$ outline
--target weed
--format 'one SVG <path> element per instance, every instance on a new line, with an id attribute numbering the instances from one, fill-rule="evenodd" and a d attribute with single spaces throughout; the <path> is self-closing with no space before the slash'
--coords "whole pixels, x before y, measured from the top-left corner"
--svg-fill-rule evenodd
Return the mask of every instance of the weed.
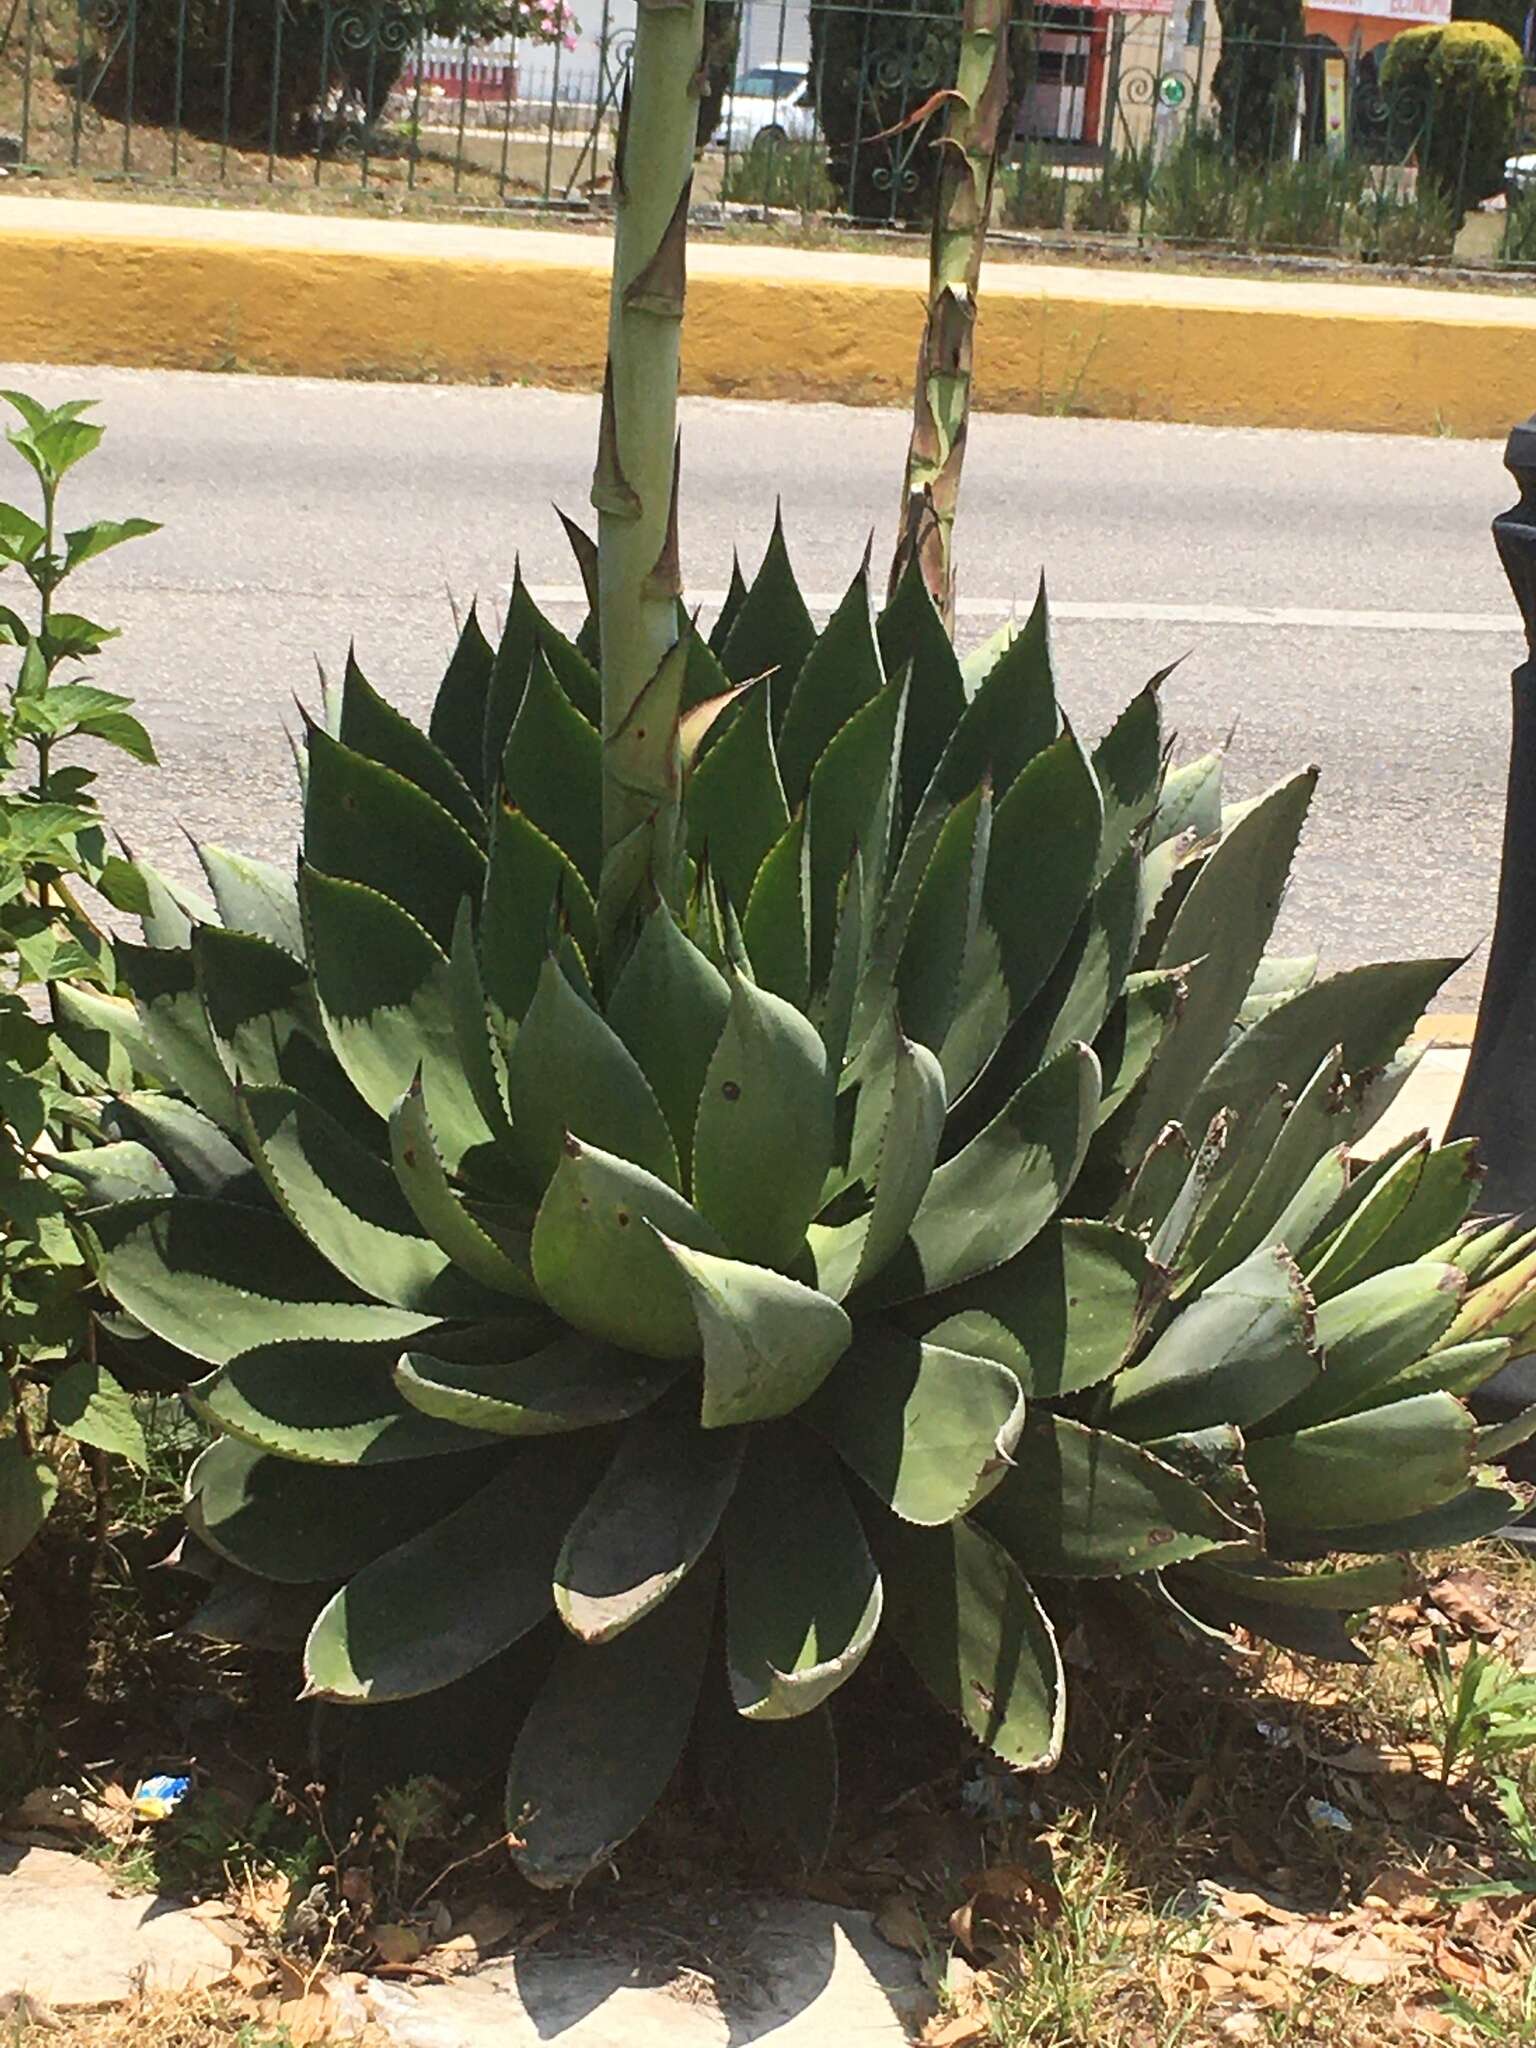
<path id="1" fill-rule="evenodd" d="M 1459 1763 L 1476 1776 L 1486 1775 L 1495 1760 L 1536 1747 L 1536 1676 L 1523 1676 L 1498 1655 L 1474 1647 L 1468 1650 L 1458 1669 L 1453 1663 L 1444 1636 L 1439 1635 L 1425 1666 L 1441 1751 L 1441 1781 L 1447 1783 Z"/>
<path id="2" fill-rule="evenodd" d="M 807 213 L 823 213 L 835 210 L 839 198 L 827 172 L 825 147 L 818 143 L 758 137 L 750 149 L 731 158 L 721 185 L 721 198 L 727 202 L 781 207 Z"/>

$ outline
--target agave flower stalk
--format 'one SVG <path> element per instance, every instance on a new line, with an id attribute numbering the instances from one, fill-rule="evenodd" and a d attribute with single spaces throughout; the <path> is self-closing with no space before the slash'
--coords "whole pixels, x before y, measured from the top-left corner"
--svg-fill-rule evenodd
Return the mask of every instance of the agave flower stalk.
<path id="1" fill-rule="evenodd" d="M 906 463 L 901 520 L 889 587 L 893 596 L 911 560 L 917 559 L 925 583 L 948 624 L 952 623 L 954 587 L 952 538 L 967 436 L 977 295 L 1008 93 L 1010 0 L 965 0 L 956 88 L 949 98 L 931 238 L 928 309 L 918 353 L 912 429 Z"/>
<path id="2" fill-rule="evenodd" d="M 623 114 L 615 168 L 616 224 L 608 345 L 599 450 L 591 497 L 599 515 L 598 581 L 604 742 L 603 837 L 607 854 L 629 841 L 631 856 L 616 863 L 614 882 L 647 869 L 651 821 L 677 804 L 673 720 L 640 711 L 641 700 L 676 642 L 680 582 L 676 520 L 677 446 L 676 406 L 685 284 L 685 249 L 703 38 L 704 0 L 640 0 L 631 83 Z"/>

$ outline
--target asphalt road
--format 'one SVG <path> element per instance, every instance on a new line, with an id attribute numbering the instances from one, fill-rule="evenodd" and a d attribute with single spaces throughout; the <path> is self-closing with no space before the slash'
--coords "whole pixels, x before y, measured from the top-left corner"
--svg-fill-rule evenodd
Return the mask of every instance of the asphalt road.
<path id="1" fill-rule="evenodd" d="M 1522 651 L 1517 619 L 1488 536 L 1488 519 L 1513 497 L 1497 444 L 985 416 L 975 420 L 965 485 L 960 563 L 963 635 L 978 638 L 1031 595 L 1043 565 L 1058 612 L 1055 643 L 1064 703 L 1085 734 L 1096 733 L 1154 668 L 1186 655 L 1165 696 L 1182 754 L 1229 742 L 1231 789 L 1247 794 L 1311 760 L 1325 773 L 1282 922 L 1285 944 L 1339 965 L 1410 952 L 1472 954 L 1441 1000 L 1453 1010 L 1475 1004 L 1496 879 L 1511 667 Z M 497 606 L 518 549 L 534 589 L 569 594 L 576 577 L 550 503 L 584 516 L 596 422 L 596 400 L 541 392 L 30 368 L 0 371 L 0 380 L 49 398 L 96 394 L 109 437 L 69 491 L 66 522 L 134 513 L 161 519 L 166 530 L 83 571 L 70 601 L 125 633 L 98 665 L 99 679 L 134 694 L 161 748 L 163 772 L 111 767 L 108 794 L 136 850 L 190 873 L 182 830 L 279 857 L 291 846 L 298 816 L 287 741 L 295 694 L 313 696 L 316 659 L 339 666 L 351 635 L 371 679 L 411 708 L 425 706 L 453 635 L 449 593 Z M 733 546 L 753 564 L 781 493 L 790 547 L 807 591 L 831 598 L 849 579 L 873 527 L 877 562 L 888 548 L 904 428 L 891 412 L 698 401 L 684 405 L 683 559 L 692 592 L 704 601 L 725 587 Z M 0 495 L 25 495 L 26 475 L 0 456 Z"/>

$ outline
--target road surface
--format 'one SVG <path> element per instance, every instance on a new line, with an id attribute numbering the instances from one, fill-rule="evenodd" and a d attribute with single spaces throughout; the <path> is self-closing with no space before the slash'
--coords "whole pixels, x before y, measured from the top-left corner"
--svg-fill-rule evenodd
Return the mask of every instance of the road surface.
<path id="1" fill-rule="evenodd" d="M 1245 794 L 1312 760 L 1324 767 L 1321 791 L 1283 918 L 1283 942 L 1341 965 L 1413 951 L 1472 955 L 1441 999 L 1452 1010 L 1475 1005 L 1495 888 L 1507 731 L 1508 671 L 1522 651 L 1517 619 L 1488 537 L 1488 519 L 1513 497 L 1496 443 L 1241 431 L 983 415 L 974 422 L 960 527 L 961 633 L 979 638 L 1030 597 L 1043 565 L 1057 609 L 1055 645 L 1064 703 L 1086 736 L 1097 732 L 1152 670 L 1184 654 L 1165 699 L 1184 754 L 1230 740 L 1230 788 Z M 597 402 L 548 392 L 27 368 L 0 377 L 48 399 L 95 393 L 109 431 L 102 453 L 71 481 L 67 517 L 152 515 L 166 531 L 102 559 L 70 587 L 78 608 L 126 630 L 98 667 L 100 679 L 135 695 L 163 753 L 163 773 L 112 766 L 107 790 L 136 849 L 188 873 L 182 830 L 280 857 L 292 846 L 297 814 L 288 744 L 294 693 L 313 698 L 316 659 L 339 667 L 351 635 L 370 678 L 413 709 L 425 706 L 453 633 L 448 593 L 497 607 L 518 549 L 531 585 L 568 599 L 576 576 L 550 504 L 585 517 Z M 892 412 L 700 401 L 684 404 L 682 552 L 692 594 L 705 600 L 725 587 L 733 546 L 754 562 L 781 492 L 790 547 L 806 590 L 830 602 L 852 573 L 873 528 L 877 563 L 887 556 L 904 427 Z M 21 465 L 0 460 L 0 495 L 26 496 Z"/>

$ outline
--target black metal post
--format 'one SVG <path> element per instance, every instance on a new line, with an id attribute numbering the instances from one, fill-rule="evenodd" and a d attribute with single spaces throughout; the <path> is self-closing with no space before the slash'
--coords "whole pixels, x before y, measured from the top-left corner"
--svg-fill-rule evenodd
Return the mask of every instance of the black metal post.
<path id="1" fill-rule="evenodd" d="M 1465 1081 L 1450 1125 L 1453 1135 L 1477 1135 L 1486 1172 L 1481 1204 L 1493 1213 L 1536 1208 L 1536 420 L 1536 416 L 1511 431 L 1505 461 L 1520 488 L 1520 503 L 1493 520 L 1493 531 L 1500 558 L 1522 614 L 1528 657 L 1512 674 L 1512 737 L 1500 884 L 1485 987 Z"/>

